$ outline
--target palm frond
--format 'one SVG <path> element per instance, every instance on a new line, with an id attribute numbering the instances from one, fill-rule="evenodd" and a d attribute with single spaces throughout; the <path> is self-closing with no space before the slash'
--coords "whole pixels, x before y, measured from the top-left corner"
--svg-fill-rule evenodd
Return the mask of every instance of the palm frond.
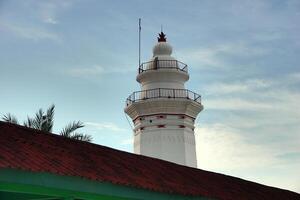
<path id="1" fill-rule="evenodd" d="M 62 130 L 60 133 L 60 135 L 71 138 L 73 132 L 78 129 L 84 127 L 84 124 L 80 121 L 74 121 L 70 123 L 64 128 Z"/>
<path id="2" fill-rule="evenodd" d="M 43 120 L 47 119 L 46 118 L 44 115 L 44 111 L 41 109 L 39 109 L 38 112 L 36 112 L 34 119 L 32 121 L 32 128 L 38 129 L 39 130 L 43 130 L 42 127 Z"/>
<path id="3" fill-rule="evenodd" d="M 54 121 L 54 116 L 55 106 L 53 103 L 47 110 L 45 113 L 41 108 L 36 112 L 34 117 L 28 117 L 27 115 L 27 120 L 22 123 L 26 127 L 32 128 L 48 132 L 52 132 Z M 84 127 L 84 124 L 80 121 L 74 121 L 70 123 L 60 132 L 62 136 L 82 141 L 91 142 L 92 140 L 92 136 L 90 135 L 85 134 L 81 133 L 73 133 L 78 129 Z M 3 115 L 2 120 L 6 122 L 17 124 L 18 124 L 18 122 L 17 118 L 13 115 L 9 113 L 5 115 Z"/>
<path id="4" fill-rule="evenodd" d="M 27 120 L 23 122 L 23 124 L 25 127 L 34 128 L 33 125 L 33 120 L 35 120 L 27 116 Z"/>
<path id="5" fill-rule="evenodd" d="M 54 121 L 54 110 L 55 106 L 53 103 L 48 109 L 46 113 L 43 117 L 43 122 L 42 120 L 41 128 L 43 131 L 52 132 L 53 125 Z"/>
<path id="6" fill-rule="evenodd" d="M 87 142 L 91 142 L 92 140 L 92 136 L 90 135 L 79 133 L 76 133 L 72 134 L 70 138 L 78 140 Z"/>
<path id="7" fill-rule="evenodd" d="M 18 124 L 18 122 L 17 118 L 13 115 L 9 113 L 8 113 L 4 115 L 3 114 L 2 120 L 9 123 Z"/>

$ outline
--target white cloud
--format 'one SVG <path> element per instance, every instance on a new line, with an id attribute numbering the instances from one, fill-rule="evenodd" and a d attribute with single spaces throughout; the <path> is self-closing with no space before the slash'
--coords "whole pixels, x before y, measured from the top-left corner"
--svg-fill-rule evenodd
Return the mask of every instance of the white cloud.
<path id="1" fill-rule="evenodd" d="M 299 77 L 298 73 L 294 73 L 275 78 L 269 77 L 266 79 L 248 79 L 241 81 L 223 82 L 216 82 L 210 85 L 207 89 L 207 93 L 211 92 L 203 102 L 208 114 L 214 108 L 214 114 L 219 121 L 212 123 L 204 123 L 196 127 L 196 137 L 197 151 L 199 167 L 240 177 L 270 185 L 299 191 L 299 182 L 300 174 L 298 170 L 300 166 L 300 157 L 290 156 L 291 155 L 300 156 L 300 103 L 299 105 L 300 93 L 295 88 Z"/>
<path id="2" fill-rule="evenodd" d="M 37 7 L 39 15 L 39 16 L 43 22 L 51 24 L 56 24 L 58 23 L 58 19 L 57 19 L 60 12 L 64 11 L 72 6 L 73 1 L 57 1 L 53 0 L 51 1 L 43 1 L 39 2 Z"/>
<path id="3" fill-rule="evenodd" d="M 56 14 L 57 10 L 57 5 L 54 3 L 50 1 L 48 1 L 48 2 L 40 4 L 40 9 L 39 11 L 43 22 L 53 24 L 57 24 Z"/>
<path id="4" fill-rule="evenodd" d="M 130 139 L 125 139 L 121 141 L 121 145 L 132 145 L 133 147 L 133 138 L 128 138 Z"/>
<path id="5" fill-rule="evenodd" d="M 265 146 L 254 144 L 247 143 L 246 139 L 240 132 L 240 130 L 230 127 L 227 125 L 218 123 L 220 124 L 202 125 L 197 127 L 195 131 L 196 133 L 197 152 L 198 160 L 198 164 L 200 168 L 212 170 L 216 171 L 220 170 L 225 171 L 230 171 L 236 169 L 241 169 L 257 167 L 265 167 L 273 164 L 279 161 L 274 157 L 274 151 Z"/>
<path id="6" fill-rule="evenodd" d="M 177 55 L 184 60 L 188 60 L 193 63 L 197 63 L 198 67 L 202 67 L 207 68 L 205 67 L 224 68 L 225 65 L 227 69 L 233 64 L 225 62 L 224 57 L 253 57 L 266 55 L 270 53 L 270 49 L 254 46 L 250 46 L 252 45 L 242 42 L 238 42 L 234 43 L 228 43 L 216 45 L 214 46 L 204 47 L 196 49 L 185 49 L 177 51 Z"/>
<path id="7" fill-rule="evenodd" d="M 95 65 L 95 66 L 84 68 L 75 68 L 67 70 L 66 73 L 72 76 L 77 77 L 84 77 L 97 76 L 108 72 L 102 67 L 98 65 Z"/>
<path id="8" fill-rule="evenodd" d="M 204 88 L 206 92 L 206 93 L 211 94 L 219 94 L 217 95 L 223 94 L 227 94 L 245 92 L 249 92 L 258 89 L 266 88 L 270 87 L 273 83 L 272 81 L 264 79 L 248 79 L 244 81 L 231 82 L 229 83 L 221 83 L 219 82 L 211 84 Z"/>
<path id="9" fill-rule="evenodd" d="M 15 24 L 4 21 L 0 21 L 1 30 L 9 32 L 16 36 L 21 38 L 28 39 L 36 41 L 43 40 L 48 39 L 46 40 L 61 41 L 60 37 L 57 34 L 44 29 L 28 25 Z"/>
<path id="10" fill-rule="evenodd" d="M 244 92 L 249 90 L 249 86 L 245 84 L 239 83 L 235 84 L 237 83 L 217 83 L 215 84 L 209 85 L 204 89 L 210 94 L 224 94 L 236 92 Z"/>
<path id="11" fill-rule="evenodd" d="M 115 124 L 111 122 L 104 122 L 100 123 L 92 122 L 86 122 L 85 124 L 88 126 L 93 127 L 99 130 L 106 130 L 118 132 L 126 131 L 127 129 L 122 128 Z"/>
<path id="12" fill-rule="evenodd" d="M 227 110 L 250 110 L 261 111 L 265 112 L 267 108 L 268 109 L 272 109 L 273 107 L 273 105 L 268 103 L 269 102 L 263 102 L 255 100 L 249 100 L 241 98 L 209 98 L 202 102 L 204 103 L 206 109 L 210 109 Z"/>
<path id="13" fill-rule="evenodd" d="M 58 19 L 57 18 L 59 13 L 66 10 L 72 5 L 72 1 L 58 1 L 54 0 L 50 1 L 37 1 L 39 2 L 28 0 L 30 1 L 22 2 L 24 9 L 27 9 L 26 16 L 24 16 L 20 13 L 11 11 L 9 14 L 5 13 L 0 21 L 0 30 L 11 33 L 15 36 L 21 38 L 37 41 L 46 39 L 61 42 L 61 39 L 58 34 L 52 31 L 46 29 L 40 22 L 44 22 L 45 23 L 54 25 L 58 23 Z"/>
<path id="14" fill-rule="evenodd" d="M 268 90 L 276 85 L 273 81 L 264 79 L 247 79 L 243 81 L 229 82 L 225 83 L 221 82 L 216 82 L 211 84 L 204 89 L 207 95 L 207 98 L 203 100 L 207 109 L 232 110 L 247 110 L 264 111 L 274 108 L 276 105 L 277 101 L 270 102 L 270 98 L 274 98 L 268 92 Z M 268 98 L 262 98 L 266 96 Z"/>
<path id="15" fill-rule="evenodd" d="M 257 46 L 252 46 L 248 44 L 241 42 L 237 42 L 239 43 L 229 43 L 221 45 L 219 45 L 215 48 L 216 52 L 216 54 L 221 54 L 237 56 L 260 56 L 268 54 L 270 51 L 270 50 L 266 48 L 262 48 Z"/>
<path id="16" fill-rule="evenodd" d="M 276 144 L 260 143 L 251 142 L 250 138 L 255 136 L 255 134 L 263 134 L 263 130 L 260 132 L 252 132 L 253 136 L 247 136 L 244 134 L 244 130 L 231 127 L 225 124 L 217 123 L 215 124 L 204 124 L 199 126 L 195 129 L 196 137 L 196 146 L 198 166 L 199 168 L 223 173 L 261 183 L 278 187 L 285 188 L 299 192 L 299 182 L 300 174 L 298 169 L 300 168 L 299 158 L 295 160 L 287 160 L 282 155 L 288 155 L 292 152 L 297 152 L 298 156 L 300 153 L 299 144 L 293 147 L 283 141 Z M 270 139 L 273 140 L 272 135 L 270 135 Z"/>
<path id="17" fill-rule="evenodd" d="M 45 19 L 44 22 L 52 24 L 57 24 L 58 22 L 53 18 L 49 17 Z"/>
<path id="18" fill-rule="evenodd" d="M 295 81 L 296 82 L 300 81 L 300 72 L 296 72 L 291 74 L 290 73 L 289 78 L 292 80 L 290 81 Z"/>
<path id="19" fill-rule="evenodd" d="M 26 16 L 22 16 L 22 13 L 17 13 L 11 12 L 10 14 L 6 14 L 0 21 L 0 29 L 7 31 L 13 34 L 18 37 L 26 39 L 36 40 L 36 41 L 44 39 L 48 39 L 57 41 L 61 41 L 61 39 L 55 32 L 47 30 L 40 22 L 43 22 L 49 24 L 54 25 L 58 23 L 58 14 L 67 9 L 72 5 L 72 1 L 58 1 L 54 0 L 50 1 L 34 1 L 28 0 L 30 1 L 22 2 L 23 6 L 27 11 Z"/>
<path id="20" fill-rule="evenodd" d="M 218 68 L 224 66 L 224 62 L 217 58 L 218 48 L 218 47 L 215 48 L 207 48 L 191 49 L 187 50 L 187 49 L 182 50 L 182 51 L 179 50 L 178 49 L 176 54 L 179 56 L 175 56 L 180 58 L 183 60 L 187 60 L 190 62 L 192 62 L 197 63 L 197 67 L 201 68 L 202 67 L 216 67 Z"/>
<path id="21" fill-rule="evenodd" d="M 82 67 L 67 69 L 62 73 L 75 77 L 86 77 L 97 76 L 105 74 L 118 73 L 125 73 L 129 71 L 132 71 L 132 68 L 125 68 L 127 67 L 121 68 L 115 67 L 105 68 L 99 65 L 94 65 L 90 67 Z"/>
<path id="22" fill-rule="evenodd" d="M 283 37 L 281 32 L 279 31 L 268 31 L 270 32 L 255 33 L 255 35 L 253 36 L 255 40 L 261 41 L 263 42 L 268 41 L 272 41 L 281 39 Z"/>
<path id="23" fill-rule="evenodd" d="M 279 113 L 290 116 L 290 115 L 300 117 L 300 105 L 298 102 L 300 98 L 300 94 L 290 89 L 290 86 L 298 82 L 299 76 L 298 72 L 297 73 L 289 74 L 276 79 L 268 78 L 270 79 L 247 79 L 243 81 L 226 82 L 226 83 L 221 82 L 217 82 L 211 83 L 208 87 L 204 88 L 207 95 L 203 100 L 207 109 L 232 110 L 254 110 L 259 112 L 261 111 L 265 113 Z"/>

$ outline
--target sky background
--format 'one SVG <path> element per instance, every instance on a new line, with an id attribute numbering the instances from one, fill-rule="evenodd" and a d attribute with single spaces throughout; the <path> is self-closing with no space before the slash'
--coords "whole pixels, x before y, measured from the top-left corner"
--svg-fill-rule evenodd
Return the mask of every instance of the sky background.
<path id="1" fill-rule="evenodd" d="M 143 1 L 139 0 L 125 1 L 76 0 L 72 1 L 54 0 L 0 0 L 0 114 L 14 113 L 21 122 L 29 115 L 33 115 L 40 108 L 48 108 L 53 102 L 56 106 L 54 132 L 58 132 L 68 123 L 74 120 L 81 120 L 87 125 L 81 131 L 92 135 L 95 143 L 131 152 L 133 151 L 132 132 L 124 113 L 125 99 L 134 91 L 139 90 L 139 84 L 135 81 L 138 65 L 138 18 L 142 18 L 142 61 L 148 61 L 152 56 L 152 48 L 162 24 L 168 40 L 173 47 L 173 56 L 189 66 L 190 79 L 186 86 L 191 90 L 201 94 L 204 108 L 197 119 L 196 137 L 197 153 L 199 168 L 239 177 L 261 183 L 300 192 L 300 44 L 300 0 L 280 0 L 266 1 L 262 0 L 196 1 Z"/>

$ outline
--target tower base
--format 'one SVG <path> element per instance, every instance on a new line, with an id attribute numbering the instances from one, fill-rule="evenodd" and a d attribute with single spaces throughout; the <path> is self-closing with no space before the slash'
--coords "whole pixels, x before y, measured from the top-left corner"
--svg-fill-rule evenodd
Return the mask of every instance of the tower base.
<path id="1" fill-rule="evenodd" d="M 141 133 L 134 135 L 134 153 L 161 159 L 183 165 L 191 167 L 197 167 L 196 153 L 195 149 L 195 139 L 194 132 L 190 130 L 184 130 L 182 127 L 182 130 L 177 128 L 161 128 L 157 129 L 151 130 L 146 130 Z"/>

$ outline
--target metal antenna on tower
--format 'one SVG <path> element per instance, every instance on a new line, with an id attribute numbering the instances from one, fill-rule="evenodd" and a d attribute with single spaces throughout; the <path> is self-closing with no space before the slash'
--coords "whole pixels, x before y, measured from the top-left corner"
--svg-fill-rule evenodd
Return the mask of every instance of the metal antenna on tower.
<path id="1" fill-rule="evenodd" d="M 141 18 L 139 18 L 139 68 L 141 64 Z"/>

